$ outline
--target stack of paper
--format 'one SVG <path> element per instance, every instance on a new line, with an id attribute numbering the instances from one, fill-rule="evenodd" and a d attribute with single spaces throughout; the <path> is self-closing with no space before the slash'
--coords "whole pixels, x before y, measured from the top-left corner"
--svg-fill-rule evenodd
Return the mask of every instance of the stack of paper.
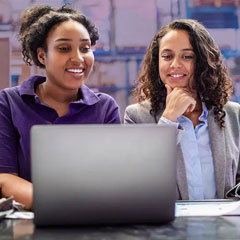
<path id="1" fill-rule="evenodd" d="M 211 201 L 180 201 L 176 202 L 175 215 L 176 217 L 191 216 L 229 216 L 240 215 L 240 201 L 216 200 L 218 201 L 215 200 Z"/>

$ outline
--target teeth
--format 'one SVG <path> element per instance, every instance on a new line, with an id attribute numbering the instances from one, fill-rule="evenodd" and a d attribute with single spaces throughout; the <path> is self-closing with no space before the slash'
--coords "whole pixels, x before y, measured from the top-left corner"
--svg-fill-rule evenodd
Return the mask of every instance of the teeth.
<path id="1" fill-rule="evenodd" d="M 176 74 L 174 75 L 170 75 L 175 78 L 182 77 L 184 75 Z"/>
<path id="2" fill-rule="evenodd" d="M 67 69 L 68 72 L 77 73 L 82 73 L 83 71 L 83 69 Z"/>

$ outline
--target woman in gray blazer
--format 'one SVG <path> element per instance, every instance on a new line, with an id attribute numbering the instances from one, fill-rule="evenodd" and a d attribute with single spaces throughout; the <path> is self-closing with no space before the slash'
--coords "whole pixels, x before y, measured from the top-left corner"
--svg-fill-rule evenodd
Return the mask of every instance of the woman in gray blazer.
<path id="1" fill-rule="evenodd" d="M 183 19 L 174 21 L 163 27 L 154 37 L 143 60 L 143 65 L 138 80 L 138 85 L 134 91 L 139 103 L 128 106 L 125 111 L 124 122 L 131 124 L 147 123 L 168 124 L 176 126 L 178 134 L 177 155 L 177 199 L 194 200 L 224 198 L 227 192 L 237 184 L 240 180 L 239 154 L 240 138 L 239 132 L 240 114 L 240 105 L 229 101 L 232 90 L 232 85 L 227 69 L 223 64 L 219 49 L 203 25 L 196 21 Z"/>

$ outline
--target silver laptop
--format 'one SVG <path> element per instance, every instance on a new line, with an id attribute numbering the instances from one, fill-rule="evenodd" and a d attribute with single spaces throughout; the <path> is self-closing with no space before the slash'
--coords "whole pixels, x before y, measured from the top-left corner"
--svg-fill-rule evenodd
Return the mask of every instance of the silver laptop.
<path id="1" fill-rule="evenodd" d="M 32 179 L 34 188 L 33 203 L 33 208 L 35 216 L 34 221 L 37 226 L 67 225 L 124 224 L 156 224 L 165 223 L 174 219 L 176 192 L 175 157 L 176 139 L 176 129 L 170 126 L 146 125 L 51 125 L 33 126 L 31 133 L 31 151 Z"/>

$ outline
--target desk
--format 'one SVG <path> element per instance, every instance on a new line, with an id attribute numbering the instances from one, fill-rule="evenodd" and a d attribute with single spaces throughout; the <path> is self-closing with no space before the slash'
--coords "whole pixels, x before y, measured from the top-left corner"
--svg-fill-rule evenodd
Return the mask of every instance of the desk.
<path id="1" fill-rule="evenodd" d="M 225 239 L 223 240 L 240 239 L 240 216 L 229 217 L 179 217 L 169 224 L 158 226 L 147 226 L 143 225 L 125 226 L 92 227 L 56 228 L 35 228 L 32 220 L 5 220 L 0 223 L 0 240 L 13 239 L 34 239 L 39 240 L 41 239 L 46 240 L 55 239 L 59 240 L 66 239 L 100 240 L 104 239 L 105 240 L 181 240 L 185 239 L 190 240 L 202 240 L 200 239 L 209 240 L 218 240 Z"/>

